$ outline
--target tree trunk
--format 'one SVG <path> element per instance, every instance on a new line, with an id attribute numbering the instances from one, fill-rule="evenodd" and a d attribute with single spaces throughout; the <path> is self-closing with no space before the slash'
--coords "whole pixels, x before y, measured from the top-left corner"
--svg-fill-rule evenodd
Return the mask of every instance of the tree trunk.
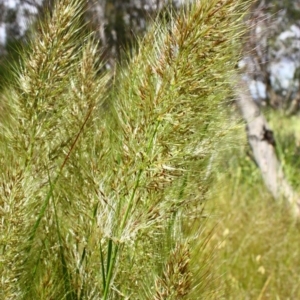
<path id="1" fill-rule="evenodd" d="M 298 217 L 300 217 L 300 204 L 299 197 L 285 178 L 282 167 L 276 155 L 275 148 L 275 141 L 272 130 L 271 131 L 265 118 L 257 104 L 253 101 L 247 85 L 242 79 L 238 79 L 236 86 L 237 102 L 247 127 L 247 134 L 250 146 L 251 146 L 255 160 L 261 172 L 264 181 L 267 187 L 275 199 L 283 199 L 287 201 L 293 212 Z"/>

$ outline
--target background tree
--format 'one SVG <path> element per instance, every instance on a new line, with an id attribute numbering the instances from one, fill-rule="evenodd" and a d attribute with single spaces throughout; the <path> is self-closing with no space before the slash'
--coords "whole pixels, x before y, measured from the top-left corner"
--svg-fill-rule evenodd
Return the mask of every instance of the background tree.
<path id="1" fill-rule="evenodd" d="M 294 0 L 278 1 L 276 0 L 259 0 L 254 3 L 246 21 L 247 27 L 251 29 L 246 33 L 247 37 L 243 54 L 243 58 L 240 63 L 241 68 L 243 69 L 244 79 L 249 87 L 253 99 L 260 105 L 264 106 L 268 105 L 273 108 L 286 110 L 289 114 L 298 112 L 300 98 L 299 93 L 300 41 L 300 0 Z"/>
<path id="2" fill-rule="evenodd" d="M 238 103 L 247 126 L 247 136 L 253 152 L 253 157 L 261 171 L 265 183 L 275 199 L 285 198 L 290 203 L 295 214 L 299 216 L 299 198 L 285 177 L 281 164 L 277 158 L 275 136 L 262 112 L 261 108 L 266 106 L 270 108 L 281 109 L 290 114 L 298 112 L 300 96 L 299 84 L 300 50 L 300 1 L 292 1 L 260 0 L 254 3 L 245 21 L 250 29 L 246 34 L 242 60 L 238 63 L 241 69 L 241 78 L 237 87 Z"/>

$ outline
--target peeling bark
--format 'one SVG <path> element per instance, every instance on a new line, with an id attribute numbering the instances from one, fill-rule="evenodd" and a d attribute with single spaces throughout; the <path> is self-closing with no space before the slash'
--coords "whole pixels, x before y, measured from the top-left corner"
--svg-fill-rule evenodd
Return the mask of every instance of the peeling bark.
<path id="1" fill-rule="evenodd" d="M 249 143 L 252 149 L 255 160 L 261 172 L 264 181 L 267 187 L 275 199 L 283 199 L 287 201 L 293 212 L 298 217 L 300 217 L 300 199 L 298 194 L 293 189 L 285 177 L 282 167 L 276 155 L 275 148 L 275 140 L 272 132 L 265 118 L 257 104 L 253 101 L 247 85 L 242 79 L 239 79 L 236 85 L 237 102 L 247 127 L 247 134 Z"/>

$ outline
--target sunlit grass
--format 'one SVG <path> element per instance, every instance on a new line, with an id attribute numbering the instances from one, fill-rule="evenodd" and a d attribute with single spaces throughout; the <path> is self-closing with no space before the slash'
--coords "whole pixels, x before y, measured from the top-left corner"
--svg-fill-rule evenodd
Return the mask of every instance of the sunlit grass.
<path id="1" fill-rule="evenodd" d="M 240 143 L 229 153 L 223 157 L 224 163 L 220 170 L 218 182 L 206 206 L 209 217 L 206 225 L 206 229 L 214 228 L 213 233 L 208 245 L 207 251 L 214 251 L 213 265 L 221 295 L 221 299 L 298 299 L 300 295 L 300 258 L 298 249 L 300 237 L 300 227 L 281 203 L 276 203 L 263 184 L 260 173 L 251 159 L 245 155 L 246 141 L 242 142 L 242 137 L 246 135 L 241 127 L 234 137 L 241 137 Z M 293 149 L 298 140 L 284 140 L 292 133 L 297 134 L 290 125 L 299 126 L 299 121 L 287 119 L 278 121 L 279 113 L 271 115 L 271 124 L 281 123 L 275 129 L 276 136 L 281 136 L 277 143 L 285 142 L 286 149 Z M 299 171 L 291 159 L 294 156 L 285 152 L 286 168 L 294 171 L 295 181 Z"/>
<path id="2" fill-rule="evenodd" d="M 81 13 L 80 2 L 59 1 L 55 12 L 39 30 L 29 50 L 22 57 L 23 63 L 10 86 L 6 87 L 1 97 L 0 152 L 1 171 L 0 180 L 1 231 L 0 250 L 1 299 L 206 299 L 300 299 L 299 275 L 300 263 L 298 248 L 300 236 L 299 226 L 280 203 L 274 202 L 262 183 L 259 171 L 247 153 L 244 129 L 240 122 L 227 125 L 228 116 L 222 103 L 230 94 L 229 80 L 236 61 L 237 14 L 234 1 L 200 1 L 171 20 L 170 24 L 156 24 L 139 43 L 139 50 L 129 63 L 112 74 L 99 76 L 98 50 L 92 38 L 81 35 Z M 298 185 L 299 121 L 270 115 L 277 140 L 277 151 L 288 177 L 296 189 Z M 113 88 L 109 92 L 108 76 L 112 79 Z"/>
<path id="3" fill-rule="evenodd" d="M 282 205 L 274 201 L 263 185 L 260 175 L 248 152 L 244 129 L 236 114 L 231 125 L 224 102 L 231 94 L 229 82 L 236 63 L 240 28 L 238 20 L 241 14 L 234 1 L 199 1 L 171 18 L 170 24 L 155 24 L 139 42 L 139 48 L 128 64 L 118 68 L 114 74 L 101 74 L 98 49 L 92 38 L 81 34 L 82 2 L 61 0 L 53 14 L 48 16 L 22 57 L 23 63 L 1 96 L 0 127 L 0 220 L 0 299 L 156 299 L 300 299 L 299 277 L 300 259 L 298 254 L 299 226 Z M 290 179 L 297 188 L 298 174 L 299 122 L 295 119 L 285 119 L 270 115 L 278 141 L 277 150 Z"/>
<path id="4" fill-rule="evenodd" d="M 203 202 L 212 183 L 212 169 L 217 163 L 212 159 L 226 132 L 222 123 L 225 108 L 221 105 L 231 94 L 230 80 L 239 53 L 240 19 L 243 10 L 236 1 L 196 1 L 171 18 L 168 24 L 155 23 L 144 38 L 139 41 L 139 49 L 127 64 L 109 74 L 101 74 L 98 48 L 91 36 L 84 35 L 82 0 L 60 0 L 42 23 L 38 23 L 36 33 L 27 50 L 21 56 L 22 65 L 16 68 L 13 81 L 6 88 L 1 96 L 2 112 L 0 126 L 0 161 L 2 169 L 0 176 L 0 255 L 0 296 L 4 299 L 175 299 L 198 299 L 200 295 L 217 295 L 218 291 L 210 282 L 210 265 L 201 254 L 207 241 L 207 235 L 203 235 Z"/>

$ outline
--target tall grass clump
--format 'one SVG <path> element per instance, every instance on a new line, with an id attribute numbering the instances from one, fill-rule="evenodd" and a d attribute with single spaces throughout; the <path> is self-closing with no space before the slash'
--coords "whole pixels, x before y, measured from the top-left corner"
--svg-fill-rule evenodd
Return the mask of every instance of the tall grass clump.
<path id="1" fill-rule="evenodd" d="M 156 24 L 139 43 L 139 50 L 128 65 L 118 69 L 113 80 L 113 88 L 107 93 L 108 76 L 100 74 L 97 47 L 91 38 L 83 34 L 81 1 L 60 0 L 38 27 L 38 32 L 31 42 L 30 51 L 23 54 L 22 61 L 14 83 L 2 96 L 0 146 L 2 172 L 0 176 L 1 259 L 0 264 L 1 284 L 0 291 L 2 299 L 195 299 L 216 293 L 208 282 L 212 277 L 202 264 L 206 263 L 198 251 L 205 243 L 201 227 L 202 204 L 211 181 L 208 166 L 217 141 L 221 138 L 222 101 L 230 95 L 230 80 L 238 54 L 239 20 L 242 8 L 235 0 L 196 1 L 187 6 L 167 24 Z"/>
<path id="2" fill-rule="evenodd" d="M 74 241 L 84 215 L 90 213 L 90 206 L 94 204 L 89 197 L 83 182 L 83 174 L 90 168 L 86 146 L 87 140 L 82 137 L 92 130 L 96 134 L 93 128 L 95 118 L 91 117 L 103 99 L 106 79 L 96 76 L 99 66 L 97 60 L 97 48 L 88 37 L 82 35 L 81 21 L 83 12 L 81 1 L 58 1 L 53 11 L 46 16 L 45 21 L 38 26 L 37 32 L 30 44 L 30 51 L 23 53 L 21 66 L 16 73 L 14 82 L 1 97 L 2 102 L 0 144 L 1 176 L 1 214 L 1 261 L 0 266 L 1 282 L 0 293 L 2 299 L 60 299 L 73 297 L 74 293 L 71 287 L 72 275 L 68 268 L 68 263 L 71 258 L 70 253 L 76 245 Z"/>
<path id="3" fill-rule="evenodd" d="M 192 227 L 193 222 L 201 217 L 202 203 L 209 184 L 206 166 L 216 140 L 220 138 L 220 119 L 222 115 L 220 103 L 230 94 L 229 79 L 233 70 L 237 52 L 238 4 L 233 1 L 196 1 L 172 19 L 169 25 L 156 24 L 140 43 L 140 49 L 126 69 L 118 72 L 113 93 L 113 107 L 112 112 L 117 122 L 110 134 L 111 153 L 113 164 L 105 174 L 107 180 L 102 183 L 103 198 L 100 211 L 106 211 L 99 223 L 103 229 L 102 251 L 103 255 L 103 267 L 104 299 L 113 298 L 121 295 L 136 299 L 141 298 L 174 299 L 199 297 L 200 284 L 193 282 L 197 273 L 189 264 L 193 241 L 200 238 L 198 230 L 189 235 L 187 227 Z M 180 282 L 180 286 L 174 284 L 174 278 Z"/>

